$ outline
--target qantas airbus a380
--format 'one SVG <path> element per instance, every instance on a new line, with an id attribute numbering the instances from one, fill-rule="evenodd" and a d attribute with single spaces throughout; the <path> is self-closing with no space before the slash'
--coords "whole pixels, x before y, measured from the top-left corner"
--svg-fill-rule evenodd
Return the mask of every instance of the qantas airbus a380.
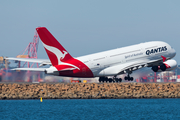
<path id="1" fill-rule="evenodd" d="M 75 77 L 90 78 L 95 77 L 99 77 L 99 81 L 107 81 L 111 82 L 114 81 L 118 82 L 123 80 L 121 78 L 117 78 L 118 75 L 123 74 L 128 74 L 124 79 L 126 80 L 133 81 L 133 77 L 129 77 L 131 73 L 136 70 L 145 67 L 151 67 L 154 72 L 167 71 L 174 70 L 177 66 L 177 62 L 172 59 L 176 54 L 175 50 L 168 44 L 160 41 L 156 41 L 148 42 L 121 48 L 111 50 L 102 52 L 74 58 L 70 55 L 67 51 L 53 36 L 45 27 L 38 27 L 36 29 L 42 42 L 45 49 L 50 60 L 35 59 L 11 58 L 6 59 L 13 60 L 25 61 L 41 63 L 40 66 L 47 65 L 47 64 L 52 65 L 48 68 L 16 68 L 13 70 L 24 70 L 41 71 L 45 71 L 46 74 L 48 74 L 60 76 Z M 114 76 L 114 79 L 109 79 L 108 76 Z"/>

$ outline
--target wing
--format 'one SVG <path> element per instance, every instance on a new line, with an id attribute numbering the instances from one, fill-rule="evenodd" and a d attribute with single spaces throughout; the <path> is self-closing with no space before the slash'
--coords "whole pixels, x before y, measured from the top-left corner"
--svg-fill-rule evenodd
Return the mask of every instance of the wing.
<path id="1" fill-rule="evenodd" d="M 11 60 L 20 61 L 29 62 L 42 63 L 38 66 L 50 65 L 51 65 L 51 64 L 50 60 L 46 59 L 38 59 L 24 58 L 6 58 L 4 59 Z"/>
<path id="2" fill-rule="evenodd" d="M 134 61 L 122 64 L 120 64 L 109 67 L 106 68 L 99 73 L 99 75 L 103 75 L 104 73 L 108 76 L 121 75 L 119 74 L 131 73 L 133 71 L 140 69 L 144 67 L 150 67 L 152 66 L 161 64 L 163 61 L 164 60 L 160 59 L 158 60 L 154 60 L 146 62 L 142 61 Z"/>
<path id="3" fill-rule="evenodd" d="M 163 60 L 161 59 L 157 60 L 154 60 L 146 62 L 142 61 L 137 61 L 124 64 L 124 66 L 122 66 L 122 68 L 118 74 L 122 74 L 134 71 L 145 67 L 151 67 L 157 65 L 157 66 L 161 64 L 162 62 L 163 64 Z"/>

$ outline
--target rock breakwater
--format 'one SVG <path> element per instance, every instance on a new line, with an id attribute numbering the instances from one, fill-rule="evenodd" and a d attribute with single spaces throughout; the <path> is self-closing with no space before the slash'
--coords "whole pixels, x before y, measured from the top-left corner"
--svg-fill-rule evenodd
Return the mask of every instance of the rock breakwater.
<path id="1" fill-rule="evenodd" d="M 44 99 L 114 99 L 135 98 L 180 98 L 180 83 L 105 83 L 101 84 L 93 83 L 83 83 L 69 84 L 57 83 L 55 84 L 47 83 L 31 84 L 27 83 L 0 83 L 0 99 L 38 99 L 41 97 Z"/>

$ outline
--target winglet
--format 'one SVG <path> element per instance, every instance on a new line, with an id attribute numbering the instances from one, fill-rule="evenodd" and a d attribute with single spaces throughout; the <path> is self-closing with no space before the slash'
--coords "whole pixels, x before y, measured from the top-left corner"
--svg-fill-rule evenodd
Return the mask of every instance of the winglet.
<path id="1" fill-rule="evenodd" d="M 162 59 L 163 57 L 163 61 L 164 63 L 166 59 L 167 58 L 161 55 Z"/>

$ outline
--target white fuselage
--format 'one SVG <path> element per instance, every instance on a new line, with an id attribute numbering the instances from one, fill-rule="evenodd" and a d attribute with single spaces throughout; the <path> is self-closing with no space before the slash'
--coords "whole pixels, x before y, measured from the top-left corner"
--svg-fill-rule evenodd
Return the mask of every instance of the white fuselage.
<path id="1" fill-rule="evenodd" d="M 174 57 L 176 53 L 174 49 L 168 44 L 164 42 L 159 41 L 155 41 L 151 42 L 148 42 L 130 46 L 121 48 L 119 48 L 103 52 L 92 54 L 76 58 L 77 59 L 81 61 L 89 67 L 93 73 L 94 77 L 105 76 L 117 75 L 121 67 L 123 68 L 130 65 L 132 66 L 134 65 L 135 66 L 133 69 L 137 69 L 135 68 L 143 64 L 143 63 L 146 64 L 150 62 L 156 61 L 162 59 L 161 55 L 162 56 L 164 56 L 168 59 L 170 59 Z"/>

